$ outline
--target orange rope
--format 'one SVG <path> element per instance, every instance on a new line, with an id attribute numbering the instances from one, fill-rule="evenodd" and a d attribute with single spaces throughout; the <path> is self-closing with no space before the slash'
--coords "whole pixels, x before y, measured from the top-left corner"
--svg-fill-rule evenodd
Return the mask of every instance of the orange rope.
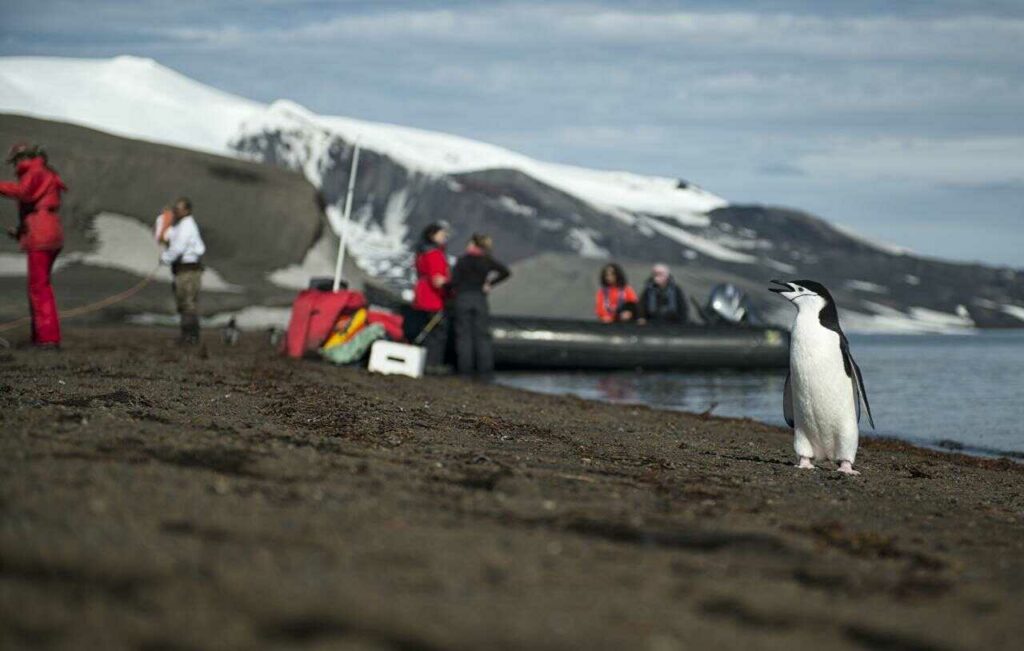
<path id="1" fill-rule="evenodd" d="M 149 275 L 130 288 L 119 293 L 86 305 L 59 312 L 60 318 L 65 319 L 92 313 L 127 299 L 136 294 L 148 285 L 153 279 L 159 269 L 159 264 Z M 31 316 L 26 316 L 0 325 L 0 333 L 31 322 Z"/>

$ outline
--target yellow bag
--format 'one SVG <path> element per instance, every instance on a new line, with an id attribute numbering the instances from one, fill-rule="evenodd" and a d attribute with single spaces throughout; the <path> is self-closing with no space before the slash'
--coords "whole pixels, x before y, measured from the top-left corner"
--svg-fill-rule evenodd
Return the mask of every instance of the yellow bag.
<path id="1" fill-rule="evenodd" d="M 350 317 L 339 319 L 334 331 L 322 347 L 325 350 L 346 343 L 365 326 L 368 314 L 366 308 L 362 308 Z"/>

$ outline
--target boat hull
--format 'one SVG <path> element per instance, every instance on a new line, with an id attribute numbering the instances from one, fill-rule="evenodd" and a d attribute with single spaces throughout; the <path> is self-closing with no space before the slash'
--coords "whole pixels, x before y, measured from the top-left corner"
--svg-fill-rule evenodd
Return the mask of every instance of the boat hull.
<path id="1" fill-rule="evenodd" d="M 787 367 L 789 360 L 789 334 L 781 329 L 749 326 L 729 326 L 602 324 L 586 321 L 493 317 L 492 330 L 495 364 L 498 369 L 567 369 L 590 370 L 655 369 L 750 369 Z"/>

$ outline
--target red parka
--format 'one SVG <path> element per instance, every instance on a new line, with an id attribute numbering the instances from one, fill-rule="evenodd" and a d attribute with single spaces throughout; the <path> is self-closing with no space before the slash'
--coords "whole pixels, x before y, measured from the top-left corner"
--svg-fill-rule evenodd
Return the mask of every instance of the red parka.
<path id="1" fill-rule="evenodd" d="M 629 284 L 622 287 L 612 286 L 601 287 L 597 292 L 595 298 L 595 313 L 602 322 L 609 323 L 618 320 L 618 312 L 625 304 L 630 303 L 635 304 L 639 301 L 634 290 Z"/>
<path id="2" fill-rule="evenodd" d="M 413 308 L 424 311 L 437 312 L 443 309 L 446 296 L 446 288 L 434 286 L 434 278 L 439 275 L 446 283 L 451 279 L 450 269 L 444 247 L 435 247 L 419 253 L 416 258 L 415 265 L 418 277 L 414 295 Z"/>
<path id="3" fill-rule="evenodd" d="M 67 189 L 58 174 L 47 166 L 45 161 L 41 156 L 19 161 L 16 166 L 17 182 L 0 182 L 0 194 L 16 199 L 19 203 L 19 214 L 21 221 L 19 227 L 19 244 L 23 251 L 57 250 L 63 247 L 63 230 L 58 213 L 61 203 L 61 193 Z"/>

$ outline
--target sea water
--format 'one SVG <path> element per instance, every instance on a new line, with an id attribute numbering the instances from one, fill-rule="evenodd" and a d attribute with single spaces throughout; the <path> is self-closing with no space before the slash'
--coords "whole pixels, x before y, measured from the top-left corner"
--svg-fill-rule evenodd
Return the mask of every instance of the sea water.
<path id="1" fill-rule="evenodd" d="M 1005 455 L 1024 458 L 1024 331 L 989 331 L 966 335 L 849 335 L 852 352 L 862 370 L 877 429 L 872 432 L 865 413 L 861 422 L 861 435 L 894 437 L 920 445 L 987 455 Z M 782 397 L 786 370 L 751 372 L 688 372 L 502 373 L 497 376 L 500 384 L 546 393 L 567 394 L 614 403 L 638 403 L 657 407 L 734 417 L 745 417 L 783 426 Z"/>

